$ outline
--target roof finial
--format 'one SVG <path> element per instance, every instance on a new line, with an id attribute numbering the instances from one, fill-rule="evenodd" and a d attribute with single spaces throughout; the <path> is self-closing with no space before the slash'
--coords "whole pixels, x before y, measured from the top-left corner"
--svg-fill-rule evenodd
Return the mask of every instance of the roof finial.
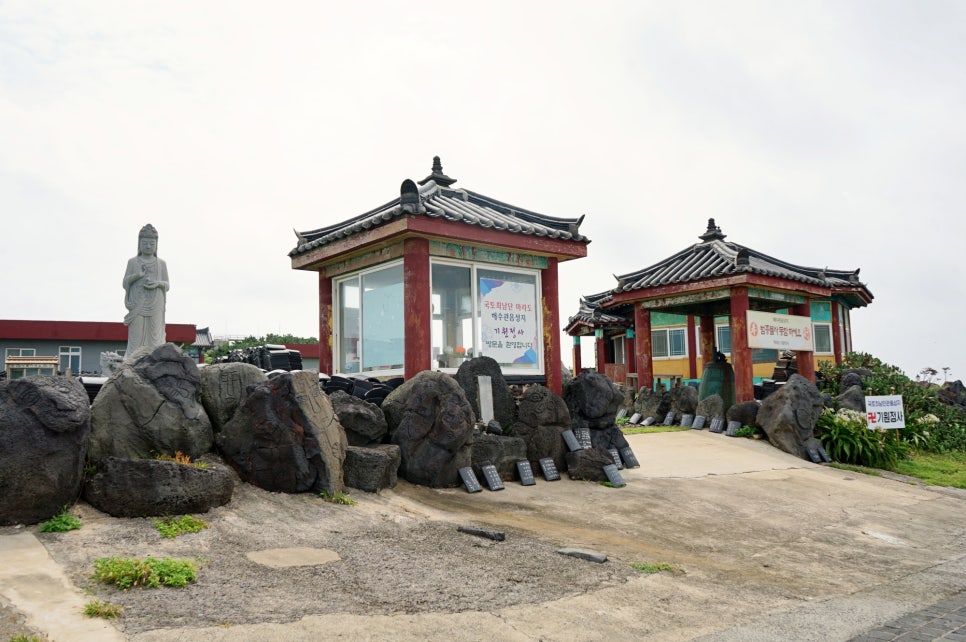
<path id="1" fill-rule="evenodd" d="M 709 218 L 706 232 L 698 237 L 703 241 L 708 242 L 714 240 L 722 240 L 727 237 L 722 232 L 720 227 L 716 226 L 714 218 Z"/>
<path id="2" fill-rule="evenodd" d="M 431 174 L 419 182 L 420 186 L 425 184 L 432 179 L 436 184 L 444 187 L 448 187 L 457 181 L 456 180 L 445 175 L 442 168 L 441 161 L 439 156 L 434 156 Z"/>

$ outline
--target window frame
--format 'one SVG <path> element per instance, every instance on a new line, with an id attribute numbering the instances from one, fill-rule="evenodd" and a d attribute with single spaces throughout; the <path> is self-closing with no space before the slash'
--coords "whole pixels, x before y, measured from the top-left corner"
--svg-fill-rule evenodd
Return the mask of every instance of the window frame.
<path id="1" fill-rule="evenodd" d="M 668 360 L 688 358 L 687 326 L 666 326 L 651 329 L 651 347 L 652 359 L 657 360 Z M 654 337 L 654 333 L 663 333 L 665 337 L 664 341 L 667 348 L 667 355 L 656 355 L 654 348 L 655 344 Z M 673 353 L 672 349 L 671 332 L 683 337 L 684 344 L 682 354 L 677 354 Z"/>
<path id="2" fill-rule="evenodd" d="M 812 326 L 814 355 L 834 355 L 834 339 L 832 323 L 828 322 L 813 322 Z M 819 334 L 817 330 L 818 327 L 826 328 L 828 333 L 828 350 L 819 350 L 818 341 Z"/>
<path id="3" fill-rule="evenodd" d="M 401 376 L 405 368 L 405 321 L 402 329 L 403 347 L 402 364 L 398 368 L 371 369 L 367 370 L 363 368 L 364 361 L 363 350 L 363 327 L 364 319 L 363 296 L 363 280 L 365 276 L 397 267 L 403 268 L 403 259 L 382 263 L 332 279 L 333 314 L 332 322 L 333 326 L 332 349 L 333 364 L 335 372 L 342 375 L 365 376 Z M 356 351 L 358 364 L 358 369 L 346 373 L 345 369 L 346 365 L 343 361 L 342 341 L 345 330 L 343 326 L 343 316 L 342 285 L 354 280 L 358 289 L 358 333 Z M 405 281 L 403 280 L 404 295 L 405 297 Z"/>

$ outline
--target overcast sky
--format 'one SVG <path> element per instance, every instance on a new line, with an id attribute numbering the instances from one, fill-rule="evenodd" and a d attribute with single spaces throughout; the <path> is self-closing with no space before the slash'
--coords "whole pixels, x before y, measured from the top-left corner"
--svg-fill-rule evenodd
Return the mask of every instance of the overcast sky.
<path id="1" fill-rule="evenodd" d="M 345 220 L 397 197 L 401 181 L 426 177 L 436 154 L 459 186 L 544 214 L 569 218 L 587 214 L 581 232 L 592 239 L 587 258 L 560 265 L 562 326 L 577 309 L 579 296 L 612 288 L 617 275 L 646 267 L 698 241 L 711 216 L 731 240 L 796 264 L 860 270 L 875 302 L 852 313 L 854 345 L 914 374 L 925 367 L 949 367 L 952 378 L 966 378 L 966 342 L 963 338 L 966 185 L 966 4 L 960 1 L 564 2 L 160 2 L 0 1 L 0 212 L 2 216 L 1 318 L 119 321 L 125 313 L 121 283 L 127 259 L 136 254 L 138 229 L 150 221 L 160 232 L 159 253 L 170 269 L 167 322 L 210 326 L 214 335 L 318 334 L 316 275 L 289 267 L 294 233 Z"/>

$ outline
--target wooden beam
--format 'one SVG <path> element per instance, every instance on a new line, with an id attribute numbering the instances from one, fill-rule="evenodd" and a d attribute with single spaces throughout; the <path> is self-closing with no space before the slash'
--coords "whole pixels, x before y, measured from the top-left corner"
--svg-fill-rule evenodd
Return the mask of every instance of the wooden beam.
<path id="1" fill-rule="evenodd" d="M 735 381 L 736 402 L 754 401 L 753 372 L 753 366 L 751 350 L 748 344 L 747 331 L 747 314 L 749 307 L 748 288 L 743 286 L 739 286 L 732 289 L 730 322 L 731 336 L 731 349 Z"/>
<path id="2" fill-rule="evenodd" d="M 431 341 L 431 310 L 429 245 L 428 240 L 421 238 L 407 238 L 404 243 L 404 287 L 405 342 L 404 373 L 405 379 L 410 379 L 420 372 L 431 369 L 432 352 Z"/>
<path id="3" fill-rule="evenodd" d="M 634 309 L 636 355 L 638 378 L 638 385 L 642 388 L 653 389 L 654 378 L 652 356 L 651 325 L 651 312 L 636 305 Z"/>
<path id="4" fill-rule="evenodd" d="M 333 309 L 332 280 L 320 272 L 318 280 L 319 316 L 319 373 L 333 374 L 334 363 L 333 354 Z"/>
<path id="5" fill-rule="evenodd" d="M 542 270 L 541 277 L 543 321 L 544 369 L 546 380 L 546 387 L 558 395 L 562 395 L 562 376 L 560 356 L 560 333 L 559 302 L 558 263 L 556 257 L 548 257 L 548 267 Z"/>

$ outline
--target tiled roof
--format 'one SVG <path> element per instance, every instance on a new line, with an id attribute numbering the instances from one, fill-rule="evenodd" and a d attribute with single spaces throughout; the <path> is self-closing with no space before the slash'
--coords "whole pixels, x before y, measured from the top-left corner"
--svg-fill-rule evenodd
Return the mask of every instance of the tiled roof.
<path id="1" fill-rule="evenodd" d="M 724 241 L 725 236 L 714 223 L 714 219 L 710 219 L 707 232 L 700 236 L 702 241 L 658 263 L 638 271 L 618 276 L 618 286 L 611 292 L 618 293 L 746 273 L 769 276 L 831 288 L 866 288 L 859 280 L 859 270 L 848 271 L 798 266 L 775 258 L 738 244 Z"/>
<path id="2" fill-rule="evenodd" d="M 586 243 L 590 240 L 578 232 L 584 217 L 569 219 L 550 217 L 507 204 L 469 190 L 450 188 L 454 181 L 443 173 L 437 156 L 434 160 L 433 173 L 417 185 L 411 179 L 403 182 L 400 197 L 364 214 L 330 226 L 303 232 L 297 232 L 298 244 L 288 255 L 295 256 L 344 238 L 406 216 L 423 216 L 526 235 Z"/>
<path id="3" fill-rule="evenodd" d="M 579 312 L 569 318 L 565 331 L 570 331 L 578 326 L 596 327 L 611 326 L 624 326 L 629 327 L 633 325 L 633 319 L 626 315 L 616 314 L 614 310 L 604 312 L 596 298 L 600 295 L 594 295 L 590 297 L 581 297 Z"/>
<path id="4" fill-rule="evenodd" d="M 196 329 L 196 340 L 192 345 L 193 347 L 210 348 L 214 345 L 209 327 Z"/>

